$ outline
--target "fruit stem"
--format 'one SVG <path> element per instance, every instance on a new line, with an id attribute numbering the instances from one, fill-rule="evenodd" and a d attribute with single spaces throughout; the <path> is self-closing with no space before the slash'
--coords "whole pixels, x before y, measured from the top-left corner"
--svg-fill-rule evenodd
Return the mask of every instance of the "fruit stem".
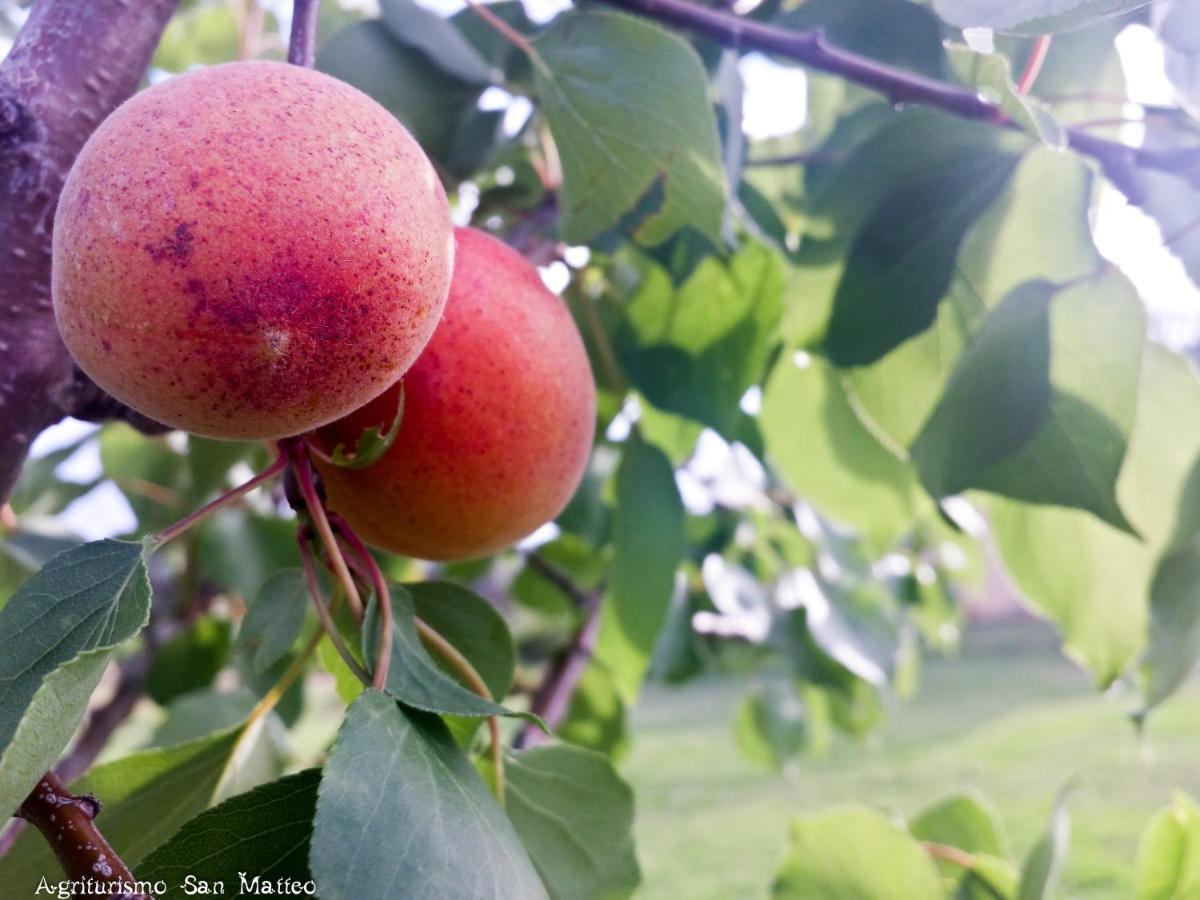
<path id="1" fill-rule="evenodd" d="M 499 34 L 524 53 L 536 67 L 541 68 L 545 65 L 533 45 L 527 38 L 484 5 L 472 0 L 465 0 L 473 12 L 486 22 Z"/>
<path id="2" fill-rule="evenodd" d="M 331 526 L 322 501 L 316 488 L 306 446 L 303 441 L 295 441 L 290 446 L 291 462 L 296 482 L 313 525 L 324 547 L 334 574 L 345 591 L 347 602 L 358 620 L 362 620 L 363 604 L 356 584 L 348 568 Z"/>
<path id="3" fill-rule="evenodd" d="M 383 691 L 386 683 L 392 649 L 394 625 L 394 616 L 391 603 L 391 597 L 384 574 L 365 544 L 341 516 L 331 515 L 332 524 L 350 546 L 356 559 L 360 562 L 368 577 L 375 593 L 381 617 L 379 638 L 375 671 L 375 687 Z"/>
<path id="4" fill-rule="evenodd" d="M 297 538 L 305 580 L 323 629 L 341 658 L 357 678 L 366 686 L 372 683 L 371 677 L 357 662 L 346 646 L 334 621 L 329 607 L 325 602 L 318 578 L 309 541 L 303 530 L 297 531 Z"/>
<path id="5" fill-rule="evenodd" d="M 263 483 L 281 472 L 287 463 L 287 456 L 282 451 L 272 464 L 240 486 L 231 489 L 199 509 L 191 513 L 155 535 L 147 539 L 147 546 L 154 551 L 167 542 L 179 536 L 195 525 L 201 522 L 223 507 L 258 487 Z"/>
<path id="6" fill-rule="evenodd" d="M 484 699 L 493 702 L 495 699 L 487 685 L 468 659 L 432 626 L 417 617 L 415 621 L 419 636 L 426 645 L 432 649 L 458 674 L 474 692 Z M 488 716 L 488 725 L 491 742 L 491 753 L 495 776 L 495 790 L 498 802 L 503 806 L 505 801 L 505 786 L 503 748 L 499 728 L 498 716 Z"/>
<path id="7" fill-rule="evenodd" d="M 287 61 L 292 64 L 312 68 L 315 62 L 315 52 L 320 0 L 295 0 L 288 48 Z"/>

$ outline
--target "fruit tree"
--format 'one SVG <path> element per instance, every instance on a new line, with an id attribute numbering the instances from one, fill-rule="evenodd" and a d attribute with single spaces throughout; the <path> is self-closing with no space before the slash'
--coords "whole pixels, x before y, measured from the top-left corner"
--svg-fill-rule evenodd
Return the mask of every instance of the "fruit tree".
<path id="1" fill-rule="evenodd" d="M 639 697 L 687 681 L 738 687 L 733 739 L 754 765 L 816 779 L 811 759 L 874 738 L 920 688 L 920 661 L 952 654 L 986 596 L 1001 595 L 1054 628 L 1060 651 L 1104 693 L 1133 748 L 1200 659 L 1200 329 L 1200 4 L 1195 0 L 464 0 L 0 0 L 0 417 L 0 815 L 0 896 L 171 898 L 198 895 L 596 900 L 637 894 L 643 882 L 635 836 L 640 799 L 624 766 Z M 972 793 L 928 797 L 906 817 L 876 808 L 866 786 L 854 805 L 807 812 L 780 838 L 775 868 L 742 876 L 776 898 L 1027 900 L 1057 896 L 1075 782 L 1067 781 L 1039 838 L 1011 853 L 988 806 Z M 1200 897 L 1200 807 L 1181 792 L 1146 825 L 1119 889 L 1146 899 Z"/>

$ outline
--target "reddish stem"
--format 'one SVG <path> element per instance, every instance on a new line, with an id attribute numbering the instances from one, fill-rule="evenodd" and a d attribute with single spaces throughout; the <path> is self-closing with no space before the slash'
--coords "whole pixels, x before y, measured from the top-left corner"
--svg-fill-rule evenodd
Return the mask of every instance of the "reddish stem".
<path id="1" fill-rule="evenodd" d="M 190 528 L 206 519 L 214 513 L 262 484 L 282 471 L 288 459 L 281 451 L 275 461 L 269 466 L 243 484 L 228 491 L 203 507 L 191 513 L 149 539 L 150 544 L 156 548 L 185 532 Z"/>
<path id="2" fill-rule="evenodd" d="M 381 618 L 375 675 L 375 687 L 380 690 L 384 689 L 390 664 L 393 640 L 394 620 L 390 594 L 384 575 L 366 545 L 341 516 L 334 516 L 332 521 L 336 529 L 350 546 L 371 581 L 376 596 Z M 333 546 L 338 547 L 336 539 Z"/>
<path id="3" fill-rule="evenodd" d="M 357 662 L 346 646 L 332 616 L 331 608 L 326 604 L 317 573 L 309 540 L 301 529 L 297 534 L 302 567 L 307 587 L 322 626 L 339 655 L 347 666 L 364 685 L 371 684 L 371 677 Z"/>
<path id="4" fill-rule="evenodd" d="M 1034 43 L 1024 69 L 1017 83 L 1017 93 L 1021 95 L 1028 94 L 1041 71 L 1045 62 L 1051 42 L 1051 35 L 1040 35 Z"/>
<path id="5" fill-rule="evenodd" d="M 329 521 L 323 502 L 317 489 L 306 445 L 302 440 L 296 440 L 289 445 L 290 454 L 295 481 L 317 534 L 323 545 L 332 569 L 345 591 L 347 602 L 360 622 L 363 616 L 363 604 L 356 584 L 348 568 Z"/>

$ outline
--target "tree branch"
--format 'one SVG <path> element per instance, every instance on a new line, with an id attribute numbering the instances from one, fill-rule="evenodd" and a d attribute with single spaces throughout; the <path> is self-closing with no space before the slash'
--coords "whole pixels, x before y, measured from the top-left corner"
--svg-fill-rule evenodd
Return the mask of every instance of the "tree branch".
<path id="1" fill-rule="evenodd" d="M 78 394 L 81 383 L 55 326 L 50 294 L 51 235 L 55 208 L 65 176 L 85 140 L 106 116 L 135 90 L 177 0 L 38 0 L 7 58 L 0 62 L 0 499 L 9 494 L 31 440 L 44 428 L 68 414 L 87 411 Z"/>
<path id="2" fill-rule="evenodd" d="M 712 40 L 721 46 L 737 50 L 754 50 L 780 56 L 878 91 L 895 105 L 910 103 L 931 107 L 964 118 L 987 122 L 1006 127 L 1016 127 L 998 106 L 969 89 L 892 67 L 827 43 L 821 29 L 789 30 L 746 19 L 734 14 L 680 0 L 600 0 L 605 3 Z M 1139 168 L 1161 171 L 1181 177 L 1200 187 L 1200 146 L 1159 149 L 1134 147 L 1069 128 L 1066 135 L 1070 148 L 1095 160 L 1112 183 L 1135 204 L 1143 202 L 1144 194 L 1138 175 Z"/>
<path id="3" fill-rule="evenodd" d="M 546 670 L 531 699 L 531 711 L 541 717 L 552 732 L 557 728 L 567 715 L 572 697 L 584 672 L 594 653 L 598 634 L 603 595 L 603 587 L 591 592 L 584 591 L 564 572 L 536 553 L 527 555 L 527 564 L 545 579 L 568 595 L 585 614 L 584 622 L 566 647 L 546 666 Z M 537 727 L 527 724 L 517 735 L 513 745 L 518 749 L 538 744 L 546 739 L 546 735 Z"/>
<path id="4" fill-rule="evenodd" d="M 17 813 L 41 832 L 53 850 L 67 876 L 73 881 L 81 881 L 88 885 L 109 884 L 126 900 L 153 900 L 149 895 L 134 891 L 134 876 L 98 830 L 94 821 L 101 808 L 96 798 L 88 795 L 74 795 L 54 773 L 47 773 Z"/>

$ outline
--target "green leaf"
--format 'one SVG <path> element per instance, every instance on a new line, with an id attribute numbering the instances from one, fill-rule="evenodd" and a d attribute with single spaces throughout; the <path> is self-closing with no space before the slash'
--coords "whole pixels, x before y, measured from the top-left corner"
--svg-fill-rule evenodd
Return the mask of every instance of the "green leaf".
<path id="1" fill-rule="evenodd" d="M 986 28 L 1007 33 L 1034 36 L 1082 27 L 1102 19 L 1132 11 L 1148 4 L 1151 0 L 1015 0 L 933 0 L 934 10 L 949 24 L 962 28 Z"/>
<path id="2" fill-rule="evenodd" d="M 555 733 L 564 740 L 615 758 L 622 758 L 629 745 L 625 707 L 610 672 L 604 665 L 593 662 L 584 671 L 572 695 L 567 713 Z"/>
<path id="3" fill-rule="evenodd" d="M 1184 540 L 1192 531 L 1182 517 L 1189 511 L 1180 501 L 1200 451 L 1200 380 L 1189 360 L 1149 342 L 1144 353 L 1134 429 L 1118 485 L 1118 499 L 1132 522 L 1151 548 L 1161 550 L 1169 541 Z"/>
<path id="4" fill-rule="evenodd" d="M 900 447 L 910 447 L 931 413 L 969 337 L 989 309 L 997 307 L 1010 292 L 1026 282 L 1042 280 L 1060 284 L 1097 272 L 1103 263 L 1092 241 L 1089 219 L 1094 179 L 1088 166 L 1076 156 L 1035 146 L 1024 156 L 1007 188 L 967 234 L 959 255 L 958 270 L 931 328 L 907 341 L 872 366 L 850 370 L 846 376 L 858 410 Z"/>
<path id="5" fill-rule="evenodd" d="M 397 402 L 396 411 L 386 429 L 379 425 L 372 425 L 364 428 L 354 446 L 348 449 L 342 444 L 337 444 L 325 458 L 328 463 L 336 467 L 351 469 L 362 469 L 370 466 L 379 461 L 393 444 L 400 429 L 404 415 L 404 395 L 403 383 L 399 382 L 396 391 Z"/>
<path id="6" fill-rule="evenodd" d="M 76 794 L 92 794 L 102 799 L 103 808 L 98 821 L 103 834 L 123 861 L 140 876 L 139 862 L 193 816 L 210 805 L 240 731 L 234 729 L 166 749 L 143 751 L 97 767 L 70 786 Z M 0 863 L 0 878 L 7 896 L 34 897 L 39 878 L 46 876 L 53 882 L 63 876 L 52 851 L 40 834 L 28 829 Z"/>
<path id="7" fill-rule="evenodd" d="M 557 900 L 584 900 L 628 897 L 641 879 L 633 844 L 634 797 L 630 788 L 620 777 L 607 757 L 578 747 L 557 744 L 506 754 L 506 812 L 551 897 Z"/>
<path id="8" fill-rule="evenodd" d="M 760 422 L 767 445 L 767 454 L 791 489 L 834 520 L 857 528 L 875 549 L 886 548 L 906 529 L 924 505 L 913 471 L 882 445 L 857 417 L 838 375 L 819 359 L 805 355 L 778 360 L 765 388 Z"/>
<path id="9" fill-rule="evenodd" d="M 289 569 L 275 573 L 262 586 L 249 606 L 238 633 L 238 645 L 253 652 L 252 667 L 255 672 L 263 673 L 287 654 L 300 636 L 308 612 L 309 596 L 303 573 L 297 569 Z"/>
<path id="10" fill-rule="evenodd" d="M 988 808 L 980 798 L 972 794 L 956 794 L 939 801 L 920 811 L 909 821 L 909 829 L 918 840 L 944 844 L 972 853 L 980 853 L 1002 857 L 1006 855 L 1005 842 L 1001 833 L 1001 827 L 992 810 Z"/>
<path id="11" fill-rule="evenodd" d="M 181 696 L 174 700 L 167 710 L 167 717 L 155 730 L 149 742 L 152 747 L 167 747 L 195 740 L 207 734 L 228 729 L 245 720 L 256 704 L 257 698 L 248 687 L 241 685 L 231 691 L 219 693 L 212 690 L 198 690 Z"/>
<path id="12" fill-rule="evenodd" d="M 930 326 L 936 318 L 938 305 L 950 287 L 960 246 L 969 228 L 1001 193 L 1021 158 L 1011 136 L 997 135 L 979 126 L 924 112 L 897 119 L 854 148 L 833 177 L 823 184 L 813 204 L 818 217 L 831 215 L 843 240 L 849 240 L 848 254 L 836 289 L 823 347 L 837 367 L 867 365 Z"/>
<path id="13" fill-rule="evenodd" d="M 772 889 L 772 897 L 782 900 L 895 900 L 902 897 L 934 900 L 945 896 L 937 870 L 915 839 L 906 831 L 879 813 L 863 807 L 846 806 L 795 819 L 792 824 L 790 844 Z"/>
<path id="14" fill-rule="evenodd" d="M 1006 116 L 1024 130 L 1055 150 L 1065 149 L 1067 142 L 1067 132 L 1049 110 L 1035 99 L 1018 92 L 1012 80 L 1008 58 L 998 53 L 979 53 L 964 45 L 949 45 L 946 51 L 952 67 L 960 81 L 997 105 Z"/>
<path id="15" fill-rule="evenodd" d="M 1119 529 L 1133 530 L 1116 500 L 1116 485 L 1134 423 L 1145 326 L 1145 310 L 1129 282 L 1119 275 L 1055 290 L 1041 282 L 1014 291 L 985 323 L 957 365 L 941 402 L 914 445 L 913 454 L 924 483 L 935 496 L 946 496 L 974 486 L 1020 500 L 1086 509 Z"/>
<path id="16" fill-rule="evenodd" d="M 988 502 L 994 537 L 1010 575 L 1031 606 L 1060 627 L 1066 652 L 1088 668 L 1100 687 L 1111 685 L 1142 647 L 1147 617 L 1146 601 L 1155 558 L 1145 544 L 1083 512 L 1047 506 L 1034 506 L 996 498 Z"/>
<path id="17" fill-rule="evenodd" d="M 1200 499 L 1200 457 L 1178 495 L 1178 519 L 1174 538 L 1158 562 L 1150 592 L 1150 624 L 1147 648 L 1142 661 L 1143 689 L 1143 708 L 1138 715 L 1143 716 L 1182 685 L 1200 657 L 1200 523 L 1195 510 Z"/>
<path id="18" fill-rule="evenodd" d="M 274 884 L 278 880 L 290 879 L 303 883 L 311 880 L 308 855 L 321 775 L 320 769 L 309 769 L 237 795 L 190 820 L 139 865 L 136 874 L 140 880 L 166 882 L 168 890 L 155 896 L 159 900 L 189 896 L 184 887 L 188 875 L 198 883 L 221 884 L 230 895 L 241 886 L 243 873 L 251 894 L 262 892 L 255 879 Z"/>
<path id="19" fill-rule="evenodd" d="M 797 755 L 806 746 L 808 731 L 804 706 L 794 686 L 789 683 L 770 682 L 747 695 L 740 703 L 734 725 L 736 743 L 743 756 L 760 765 L 781 769 L 785 762 Z"/>
<path id="20" fill-rule="evenodd" d="M 102 539 L 62 552 L 29 579 L 0 611 L 0 646 L 6 648 L 0 662 L 0 811 L 14 811 L 68 743 L 109 660 L 112 649 L 139 632 L 149 615 L 150 591 L 141 544 Z"/>
<path id="21" fill-rule="evenodd" d="M 276 572 L 294 566 L 296 561 L 295 523 L 280 518 L 256 515 L 244 509 L 234 508 L 225 510 L 197 526 L 199 542 L 199 570 L 204 581 L 249 597 L 254 596 L 266 580 Z"/>
<path id="22" fill-rule="evenodd" d="M 211 685 L 226 661 L 231 641 L 231 628 L 228 622 L 204 616 L 186 630 L 158 648 L 146 678 L 146 694 L 158 704 L 166 705 L 179 696 Z"/>
<path id="23" fill-rule="evenodd" d="M 1016 896 L 1020 878 L 1020 873 L 1016 866 L 1007 859 L 984 854 L 975 854 L 973 867 L 962 876 L 954 896 L 954 900 L 1011 900 Z"/>
<path id="24" fill-rule="evenodd" d="M 1047 900 L 1052 896 L 1062 863 L 1068 849 L 1070 834 L 1070 818 L 1066 803 L 1071 789 L 1069 784 L 1059 795 L 1045 833 L 1029 851 L 1022 864 L 1017 900 Z"/>
<path id="25" fill-rule="evenodd" d="M 426 712 L 473 717 L 493 716 L 516 716 L 538 721 L 532 714 L 512 711 L 494 702 L 482 698 L 450 676 L 430 657 L 418 635 L 413 597 L 406 588 L 392 585 L 392 600 L 394 623 L 392 651 L 385 689 L 391 695 L 407 705 Z M 371 602 L 363 631 L 363 652 L 366 659 L 371 660 L 378 645 L 379 614 L 377 604 Z"/>
<path id="26" fill-rule="evenodd" d="M 561 158 L 564 176 L 560 200 L 560 228 L 565 241 L 583 244 L 613 226 L 648 197 L 656 206 L 633 229 L 642 244 L 657 245 L 685 226 L 691 226 L 718 243 L 726 193 L 713 111 L 706 97 L 707 78 L 700 59 L 687 41 L 643 20 L 608 12 L 572 12 L 559 17 L 536 41 L 535 77 L 538 95 Z"/>
<path id="27" fill-rule="evenodd" d="M 1181 900 L 1200 895 L 1200 807 L 1186 795 L 1176 794 L 1171 806 L 1158 812 L 1143 833 L 1138 847 L 1135 870 L 1136 887 L 1135 900 Z"/>
<path id="28" fill-rule="evenodd" d="M 229 442 L 189 435 L 187 443 L 187 464 L 190 471 L 190 488 L 188 495 L 200 502 L 228 487 L 228 478 L 230 470 L 235 463 L 262 455 L 261 449 L 245 442 Z M 261 468 L 252 464 L 255 470 Z"/>
<path id="29" fill-rule="evenodd" d="M 912 456 L 924 485 L 935 498 L 956 494 L 977 483 L 983 474 L 1032 439 L 1050 407 L 1050 305 L 1057 289 L 1047 282 L 1033 282 L 1014 290 L 984 322 L 960 358 L 935 409 L 913 445 Z"/>
<path id="30" fill-rule="evenodd" d="M 1116 498 L 1117 482 L 1134 424 L 1146 324 L 1145 309 L 1132 285 L 1122 275 L 1115 275 L 1063 289 L 1053 299 L 1050 311 L 1051 352 L 1050 381 L 1054 391 L 1048 413 L 1031 440 L 1014 454 L 983 474 L 978 486 L 1019 500 L 1085 509 L 1117 528 L 1134 533 Z"/>
<path id="31" fill-rule="evenodd" d="M 415 614 L 442 635 L 471 662 L 495 698 L 501 699 L 507 695 L 511 685 L 516 662 L 515 643 L 504 618 L 491 603 L 466 587 L 450 581 L 425 581 L 403 585 L 413 602 Z"/>
<path id="32" fill-rule="evenodd" d="M 460 131 L 476 113 L 476 103 L 482 89 L 480 84 L 464 82 L 440 69 L 421 51 L 399 42 L 382 22 L 368 21 L 354 24 L 338 33 L 318 54 L 317 67 L 363 91 L 387 109 L 404 124 L 427 152 L 441 161 L 453 153 Z M 466 174 L 455 167 L 455 174 Z"/>
<path id="33" fill-rule="evenodd" d="M 232 9 L 225 4 L 200 7 L 182 12 L 169 22 L 153 58 L 153 66 L 171 72 L 182 72 L 193 66 L 224 62 L 236 56 L 239 40 L 239 23 Z"/>
<path id="34" fill-rule="evenodd" d="M 462 585 L 447 581 L 427 581 L 404 585 L 414 604 L 415 614 L 450 642 L 473 666 L 488 687 L 493 698 L 501 700 L 509 693 L 516 664 L 516 647 L 507 623 L 497 609 L 485 599 Z M 468 746 L 480 723 L 478 718 L 447 717 L 447 725 L 462 747 Z M 435 657 L 437 662 L 447 674 L 467 686 L 445 661 Z"/>
<path id="35" fill-rule="evenodd" d="M 490 67 L 476 49 L 451 22 L 441 15 L 410 0 L 381 0 L 380 7 L 383 22 L 396 40 L 420 50 L 430 62 L 464 82 L 487 85 L 492 81 Z"/>
<path id="36" fill-rule="evenodd" d="M 171 524 L 187 511 L 182 504 L 188 482 L 187 462 L 184 456 L 172 449 L 163 437 L 148 437 L 121 423 L 113 423 L 100 431 L 100 451 L 104 474 L 120 487 L 137 519 L 139 532 L 156 531 Z"/>
<path id="37" fill-rule="evenodd" d="M 666 272 L 657 266 L 647 266 L 643 280 L 626 307 L 626 317 L 616 336 L 615 349 L 624 372 L 654 406 L 707 424 L 731 437 L 742 415 L 738 402 L 750 386 L 760 381 L 782 309 L 784 267 L 779 257 L 761 244 L 748 242 L 725 263 L 714 257 L 705 257 L 683 284 L 676 290 Z"/>
<path id="38" fill-rule="evenodd" d="M 1006 849 L 1000 825 L 992 811 L 977 797 L 971 794 L 958 794 L 946 798 L 922 810 L 909 821 L 909 829 L 917 840 L 955 847 L 976 857 L 990 857 L 1005 863 Z M 994 894 L 986 894 L 987 885 L 991 880 L 985 870 L 973 876 L 974 869 L 965 871 L 961 865 L 938 859 L 935 863 L 942 875 L 958 885 L 956 900 L 979 897 L 995 900 Z M 1010 874 L 1013 888 L 1018 880 L 1014 868 L 1005 867 L 1005 874 Z"/>
<path id="39" fill-rule="evenodd" d="M 470 897 L 479 900 L 521 900 L 548 896 L 516 833 L 474 769 L 437 717 L 402 708 L 388 696 L 369 688 L 352 704 L 324 769 L 317 802 L 310 861 L 322 900 L 381 900 L 401 894 L 416 897 Z"/>
<path id="40" fill-rule="evenodd" d="M 635 433 L 626 444 L 616 476 L 616 501 L 614 515 L 613 559 L 609 569 L 609 586 L 602 610 L 596 657 L 609 667 L 620 696 L 631 704 L 636 698 L 668 612 L 674 588 L 675 573 L 684 551 L 683 508 L 669 460 L 656 448 L 644 442 Z"/>

